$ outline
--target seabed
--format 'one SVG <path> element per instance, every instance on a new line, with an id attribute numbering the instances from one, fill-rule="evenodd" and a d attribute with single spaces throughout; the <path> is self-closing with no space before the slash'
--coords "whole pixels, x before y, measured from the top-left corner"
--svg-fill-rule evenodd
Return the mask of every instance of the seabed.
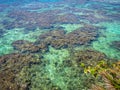
<path id="1" fill-rule="evenodd" d="M 1 0 L 0 3 L 0 90 L 120 90 L 120 28 L 120 0 L 106 0 L 34 0 L 36 1 L 28 0 L 22 1 L 22 2 L 15 0 L 13 2 Z"/>

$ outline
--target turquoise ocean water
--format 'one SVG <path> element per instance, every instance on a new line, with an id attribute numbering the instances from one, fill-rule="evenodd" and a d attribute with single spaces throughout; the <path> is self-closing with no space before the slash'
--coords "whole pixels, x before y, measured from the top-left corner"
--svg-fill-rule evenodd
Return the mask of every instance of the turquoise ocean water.
<path id="1" fill-rule="evenodd" d="M 103 82 L 99 76 L 96 79 L 91 71 L 88 70 L 86 75 L 85 69 L 89 67 L 93 67 L 99 65 L 99 62 L 107 62 L 109 66 L 115 62 L 119 62 L 120 58 L 120 0 L 21 0 L 23 1 L 15 0 L 0 0 L 0 79 L 0 90 L 87 90 L 91 89 L 92 85 L 96 83 L 99 85 L 104 86 Z M 99 70 L 95 70 L 93 74 L 99 74 Z M 101 67 L 97 69 L 101 69 Z"/>

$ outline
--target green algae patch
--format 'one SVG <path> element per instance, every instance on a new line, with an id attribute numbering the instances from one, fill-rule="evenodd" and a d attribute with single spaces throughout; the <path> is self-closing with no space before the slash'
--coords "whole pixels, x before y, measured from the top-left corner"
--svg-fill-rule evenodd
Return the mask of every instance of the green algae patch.
<path id="1" fill-rule="evenodd" d="M 109 57 L 111 58 L 115 58 L 120 59 L 120 52 L 114 48 L 112 46 L 111 48 L 111 43 L 114 41 L 120 41 L 120 26 L 119 22 L 114 22 L 110 23 L 106 22 L 107 23 L 101 23 L 101 25 L 107 28 L 105 31 L 102 31 L 103 36 L 102 36 L 97 39 L 99 40 L 92 43 L 94 44 L 92 44 L 94 49 L 104 53 Z"/>

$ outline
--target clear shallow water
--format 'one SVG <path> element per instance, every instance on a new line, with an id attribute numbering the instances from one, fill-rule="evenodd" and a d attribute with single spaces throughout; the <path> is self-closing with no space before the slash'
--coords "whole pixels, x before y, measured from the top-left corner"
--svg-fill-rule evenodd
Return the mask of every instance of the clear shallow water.
<path id="1" fill-rule="evenodd" d="M 11 2 L 7 2 L 1 1 L 0 4 L 0 77 L 3 77 L 0 81 L 0 89 L 5 90 L 9 89 L 12 90 L 20 90 L 18 89 L 27 90 L 74 90 L 72 89 L 79 90 L 86 90 L 90 89 L 95 82 L 101 85 L 102 81 L 98 78 L 94 77 L 91 72 L 86 74 L 85 71 L 86 68 L 89 67 L 97 66 L 101 60 L 109 63 L 109 65 L 115 62 L 120 60 L 120 2 L 116 0 L 117 1 L 109 2 L 107 0 L 103 1 L 93 0 L 89 1 L 85 0 L 76 1 L 68 0 L 62 1 L 58 0 L 54 0 L 49 1 L 45 0 L 37 1 L 28 1 L 20 2 L 15 0 Z M 100 72 L 94 71 L 98 74 Z"/>

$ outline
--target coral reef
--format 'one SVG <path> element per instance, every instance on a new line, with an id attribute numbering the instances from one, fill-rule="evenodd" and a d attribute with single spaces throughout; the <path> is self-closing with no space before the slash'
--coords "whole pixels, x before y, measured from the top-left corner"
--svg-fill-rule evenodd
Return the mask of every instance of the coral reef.
<path id="1" fill-rule="evenodd" d="M 66 34 L 63 30 L 56 30 L 50 31 L 44 34 L 40 35 L 38 39 L 35 43 L 38 44 L 42 42 L 46 43 L 45 44 L 53 46 L 55 48 L 59 48 L 64 47 L 62 48 L 76 45 L 81 45 L 85 44 L 84 45 L 89 43 L 94 40 L 95 40 L 98 35 L 98 29 L 100 28 L 90 25 L 85 25 L 85 26 L 71 32 Z"/>
<path id="2" fill-rule="evenodd" d="M 54 24 L 67 24 L 65 23 L 73 24 L 77 24 L 82 22 L 80 21 L 89 21 L 91 23 L 99 23 L 105 21 L 111 21 L 111 17 L 107 16 L 106 12 L 104 11 L 103 10 L 104 14 L 99 14 L 99 12 L 91 10 L 91 9 L 78 8 L 73 6 L 69 7 L 67 6 L 63 6 L 63 8 L 62 8 L 48 9 L 52 7 L 52 6 L 46 3 L 47 4 L 37 3 L 32 3 L 34 4 L 29 4 L 25 6 L 21 7 L 19 7 L 19 10 L 15 9 L 12 10 L 7 13 L 9 14 L 5 16 L 9 18 L 14 20 L 12 21 L 4 21 L 2 22 L 5 29 L 21 28 L 25 28 L 26 31 L 33 31 L 37 28 L 48 29 L 54 28 Z M 55 7 L 58 7 L 54 5 L 52 5 Z M 119 18 L 118 16 L 120 15 L 117 15 L 118 18 Z M 60 4 L 62 5 L 61 2 Z M 44 9 L 46 10 L 41 10 Z M 112 16 L 111 14 L 110 16 Z M 116 15 L 115 16 L 112 17 L 115 17 Z M 81 0 L 80 1 L 81 3 Z M 78 4 L 78 1 L 77 2 Z"/>
<path id="3" fill-rule="evenodd" d="M 4 27 L 8 29 L 8 27 L 14 28 L 16 27 L 21 28 L 23 27 L 28 30 L 29 28 L 29 30 L 33 30 L 37 28 L 37 27 L 45 29 L 52 28 L 54 27 L 53 24 L 70 23 L 79 23 L 80 21 L 78 19 L 78 15 L 73 14 L 69 13 L 61 15 L 58 14 L 65 13 L 63 12 L 68 10 L 55 9 L 57 10 L 51 10 L 45 11 L 40 13 L 27 11 L 23 10 L 17 10 L 17 11 L 15 10 L 10 12 L 7 16 L 10 18 L 14 19 L 14 21 L 12 21 L 14 22 L 6 21 L 10 23 L 5 25 L 4 24 L 5 23 L 7 22 L 3 22 L 3 23 Z"/>
<path id="4" fill-rule="evenodd" d="M 19 28 L 26 27 L 28 28 L 33 27 L 48 28 L 50 28 L 53 26 L 51 25 L 54 15 L 53 13 L 52 16 L 50 12 L 50 14 L 42 13 L 38 13 L 27 11 L 22 10 L 16 11 L 17 10 L 10 12 L 8 15 L 8 17 L 15 19 L 15 21 L 11 23 L 13 27 L 14 24 L 14 27 L 21 27 Z"/>
<path id="5" fill-rule="evenodd" d="M 98 23 L 108 21 L 106 22 L 111 21 L 111 19 L 106 17 L 95 16 L 95 13 L 91 13 L 93 14 L 84 15 L 80 15 L 80 19 L 89 21 L 89 23 L 96 24 Z"/>
<path id="6" fill-rule="evenodd" d="M 23 27 L 28 28 L 35 27 L 33 28 L 37 27 L 47 29 L 45 28 L 49 29 L 47 28 L 53 28 L 53 24 L 60 23 L 72 23 L 77 22 L 78 24 L 78 20 L 76 15 L 74 14 L 72 14 L 58 15 L 65 12 L 65 11 L 69 12 L 68 11 L 63 9 L 64 10 L 58 9 L 54 9 L 56 10 L 49 10 L 37 13 L 38 12 L 34 12 L 25 10 L 14 10 L 8 13 L 7 17 L 14 19 L 14 21 L 13 22 L 9 22 L 9 24 L 7 25 L 10 25 L 12 27 L 21 27 L 19 28 Z M 9 26 L 5 26 L 8 27 L 9 27 Z"/>
<path id="7" fill-rule="evenodd" d="M 0 90 L 89 90 L 93 84 L 93 89 L 100 90 L 110 89 L 113 90 L 120 90 L 120 79 L 120 62 L 116 62 L 120 57 L 120 43 L 119 16 L 119 3 L 110 3 L 113 1 L 109 1 L 110 4 L 101 2 L 109 2 L 106 0 L 99 0 L 100 2 L 90 2 L 93 1 L 99 1 L 97 0 L 59 0 L 59 2 L 45 2 L 48 0 L 35 0 L 33 3 L 33 0 L 23 0 L 23 1 L 10 4 L 0 5 L 0 56 L 0 74 Z M 46 3 L 44 3 L 36 1 L 42 1 Z M 58 1 L 56 0 L 49 0 L 52 1 Z M 24 1 L 27 2 L 23 4 Z M 109 22 L 112 21 L 112 23 Z"/>
<path id="8" fill-rule="evenodd" d="M 30 83 L 27 83 L 27 81 L 24 83 L 23 84 L 19 83 L 17 79 L 19 79 L 19 77 L 17 77 L 17 73 L 18 75 L 22 69 L 23 68 L 27 66 L 29 67 L 30 66 L 33 64 L 36 64 L 40 62 L 39 58 L 41 57 L 37 57 L 34 55 L 30 54 L 26 54 L 12 53 L 14 54 L 10 54 L 3 56 L 0 57 L 0 68 L 1 66 L 0 73 L 0 78 L 1 76 L 0 83 L 0 89 L 5 90 L 9 89 L 10 90 L 25 90 L 27 89 L 27 85 Z"/>
<path id="9" fill-rule="evenodd" d="M 69 50 L 65 49 L 57 50 L 51 47 L 51 49 L 49 46 L 49 52 L 47 52 L 42 56 L 43 58 L 41 59 L 41 56 L 38 54 L 11 54 L 0 57 L 0 61 L 1 69 L 0 76 L 3 77 L 4 75 L 4 78 L 0 80 L 1 86 L 1 88 L 9 88 L 10 90 L 19 89 L 24 90 L 29 89 L 33 90 L 35 89 L 39 89 L 46 90 L 44 89 L 55 90 L 71 90 L 73 89 L 80 90 L 80 88 L 84 88 L 85 89 L 90 88 L 91 84 L 93 84 L 95 78 L 88 74 L 84 74 L 84 70 L 82 64 L 83 62 L 86 67 L 88 66 L 92 66 L 97 65 L 98 62 L 106 58 L 104 54 L 101 53 L 96 51 L 90 50 L 81 51 L 72 49 Z M 7 83 L 7 84 L 5 87 L 4 85 Z M 86 88 L 86 84 L 87 82 L 87 86 Z M 9 74 L 9 78 L 8 76 Z M 72 83 L 72 87 L 71 85 Z"/>
<path id="10" fill-rule="evenodd" d="M 18 41 L 14 41 L 12 44 L 12 45 L 14 48 L 14 49 L 19 51 L 23 53 L 28 52 L 35 53 L 36 51 L 36 53 L 41 50 L 47 51 L 45 50 L 47 50 L 47 46 L 43 43 L 42 43 L 38 45 L 34 45 L 34 43 L 24 40 L 16 40 Z"/>
<path id="11" fill-rule="evenodd" d="M 43 63 L 39 65 L 33 65 L 30 69 L 29 67 L 27 71 L 30 73 L 31 81 L 30 89 L 32 90 L 37 89 L 41 89 L 45 90 L 46 89 L 53 90 L 53 85 L 55 90 L 71 90 L 73 89 L 80 90 L 80 88 L 85 89 L 87 90 L 91 85 L 94 81 L 94 78 L 90 75 L 89 74 L 87 75 L 83 73 L 83 70 L 81 66 L 80 65 L 80 61 L 78 64 L 78 59 L 79 59 L 77 55 L 70 56 L 70 55 L 78 53 L 79 56 L 79 54 L 84 55 L 85 58 L 88 55 L 87 53 L 85 57 L 85 55 L 84 51 L 80 51 L 79 52 L 72 50 L 74 52 L 69 52 L 69 50 L 65 49 L 57 50 L 51 47 L 50 46 L 50 51 L 43 55 L 44 58 L 42 59 Z M 91 60 L 97 58 L 94 58 L 94 51 L 89 52 L 93 57 Z M 96 57 L 100 59 L 104 56 L 100 55 L 96 54 L 97 55 Z M 100 52 L 95 52 L 95 53 L 99 53 Z M 96 59 L 94 62 L 97 61 Z M 82 54 L 81 54 L 82 52 L 84 53 Z M 84 57 L 84 59 L 83 62 L 85 59 Z M 85 51 L 87 52 L 89 51 Z M 69 56 L 69 60 L 68 58 Z M 89 60 L 88 58 L 87 60 Z M 86 85 L 87 83 L 87 87 Z M 82 77 L 84 78 L 81 78 Z"/>
<path id="12" fill-rule="evenodd" d="M 70 55 L 71 56 L 69 61 L 69 58 L 68 61 L 65 63 L 70 64 L 68 63 L 72 64 L 70 63 L 76 64 L 74 65 L 80 67 L 82 63 L 83 64 L 84 64 L 85 67 L 97 65 L 101 60 L 107 60 L 106 55 L 103 53 L 101 53 L 97 51 L 88 49 L 89 50 L 85 50 L 81 51 L 79 50 L 69 51 L 71 52 Z"/>
<path id="13" fill-rule="evenodd" d="M 75 24 L 80 23 L 79 16 L 80 15 L 76 15 L 71 13 L 66 13 L 68 14 L 65 14 L 57 16 L 55 21 L 57 22 L 55 23 L 66 24 L 66 23 L 69 24 L 67 23 L 71 24 Z"/>
<path id="14" fill-rule="evenodd" d="M 64 30 L 52 30 L 54 31 L 50 31 L 46 33 L 39 36 L 39 39 L 34 43 L 38 43 L 36 44 L 43 42 L 47 45 L 49 45 L 53 46 L 57 48 L 57 47 L 60 48 L 65 45 L 65 37 L 64 39 L 65 34 Z"/>
<path id="15" fill-rule="evenodd" d="M 74 50 L 73 48 L 65 49 L 57 49 L 50 47 L 49 48 L 49 52 L 44 53 L 42 56 L 38 53 L 39 54 L 32 54 L 31 51 L 27 51 L 31 53 L 23 54 L 16 53 L 7 55 L 0 57 L 0 68 L 1 66 L 0 72 L 0 76 L 4 78 L 0 80 L 1 87 L 0 88 L 5 88 L 12 90 L 19 89 L 24 90 L 29 89 L 33 90 L 35 89 L 39 89 L 46 90 L 44 89 L 55 90 L 71 90 L 73 89 L 80 90 L 80 88 L 84 89 L 88 90 L 87 89 L 91 87 L 91 84 L 94 84 L 96 80 L 95 79 L 91 74 L 88 74 L 92 72 L 90 72 L 86 74 L 84 70 L 88 67 L 93 67 L 98 65 L 98 64 L 102 65 L 98 62 L 102 62 L 104 60 L 108 60 L 106 56 L 104 54 L 97 51 L 91 50 L 89 49 L 81 51 L 82 50 Z M 19 50 L 19 45 L 17 46 L 17 44 L 28 44 L 28 43 L 29 42 L 20 40 L 13 44 L 17 50 L 18 47 Z M 57 36 L 62 36 L 59 34 L 57 34 Z M 63 33 L 64 35 L 64 32 L 60 32 Z M 9 78 L 8 76 L 9 74 Z M 86 85 L 87 83 L 87 87 Z"/>

